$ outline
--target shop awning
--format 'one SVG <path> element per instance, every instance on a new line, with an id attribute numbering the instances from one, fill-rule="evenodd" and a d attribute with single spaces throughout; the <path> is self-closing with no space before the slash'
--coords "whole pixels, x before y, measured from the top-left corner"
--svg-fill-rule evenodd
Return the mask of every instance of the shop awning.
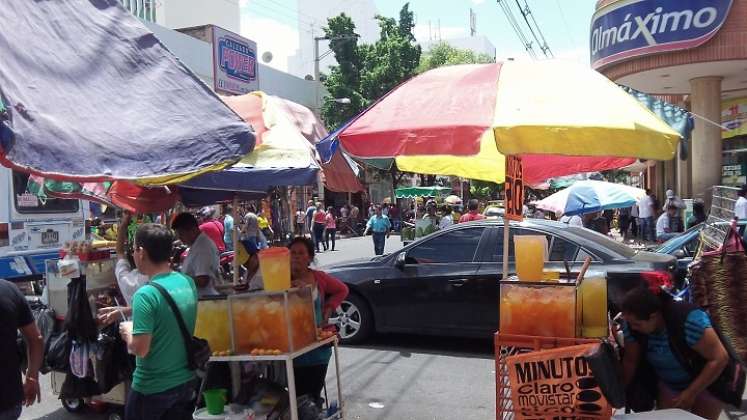
<path id="1" fill-rule="evenodd" d="M 103 0 L 71 1 L 44 1 L 6 0 L 0 8 L 0 50 L 3 58 L 0 64 L 0 98 L 6 109 L 0 120 L 0 164 L 57 180 L 98 181 L 122 179 L 155 182 L 163 176 L 177 174 L 186 175 L 230 165 L 252 150 L 254 139 L 249 126 L 219 100 L 217 96 L 170 52 L 161 43 L 137 18 L 125 10 L 117 1 Z"/>

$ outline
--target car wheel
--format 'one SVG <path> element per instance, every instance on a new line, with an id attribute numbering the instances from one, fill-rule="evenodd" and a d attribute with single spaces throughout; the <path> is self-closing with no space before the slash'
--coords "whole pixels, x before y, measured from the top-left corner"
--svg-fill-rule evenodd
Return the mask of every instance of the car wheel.
<path id="1" fill-rule="evenodd" d="M 370 335 L 373 330 L 373 315 L 369 306 L 365 300 L 355 293 L 350 293 L 347 297 L 335 311 L 330 318 L 329 322 L 337 326 L 339 330 L 339 334 L 342 344 L 356 344 L 362 342 Z"/>
<path id="2" fill-rule="evenodd" d="M 74 398 L 68 399 L 62 398 L 61 402 L 63 406 L 68 412 L 72 413 L 76 413 L 82 411 L 85 405 L 83 399 L 78 398 Z"/>

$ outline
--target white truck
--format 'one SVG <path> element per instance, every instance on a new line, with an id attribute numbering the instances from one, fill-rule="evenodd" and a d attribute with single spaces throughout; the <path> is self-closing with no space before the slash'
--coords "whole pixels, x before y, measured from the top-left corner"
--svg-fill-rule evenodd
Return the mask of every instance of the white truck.
<path id="1" fill-rule="evenodd" d="M 86 233 L 85 221 L 87 212 L 87 202 L 79 200 L 53 198 L 41 199 L 27 190 L 28 175 L 0 166 L 0 206 L 0 278 L 15 282 L 36 282 L 43 279 L 45 274 L 45 260 L 58 258 L 60 248 L 68 241 L 85 239 Z"/>

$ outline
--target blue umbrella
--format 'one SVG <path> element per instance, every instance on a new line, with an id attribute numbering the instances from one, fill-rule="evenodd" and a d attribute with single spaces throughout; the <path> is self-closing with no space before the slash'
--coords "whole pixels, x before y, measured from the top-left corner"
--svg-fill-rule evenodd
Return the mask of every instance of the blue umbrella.
<path id="1" fill-rule="evenodd" d="M 645 190 L 625 185 L 593 180 L 578 181 L 571 186 L 535 203 L 538 208 L 557 213 L 555 214 L 575 215 L 632 206 L 645 195 Z"/>

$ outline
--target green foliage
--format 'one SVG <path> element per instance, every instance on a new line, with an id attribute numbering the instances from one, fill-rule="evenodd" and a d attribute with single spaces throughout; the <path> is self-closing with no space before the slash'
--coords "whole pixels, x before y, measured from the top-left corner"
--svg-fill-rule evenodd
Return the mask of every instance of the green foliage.
<path id="1" fill-rule="evenodd" d="M 349 16 L 342 14 L 328 20 L 328 25 L 324 29 L 326 37 L 330 38 L 330 48 L 334 53 L 338 65 L 331 68 L 329 75 L 325 76 L 323 82 L 329 93 L 324 99 L 321 111 L 322 118 L 329 129 L 334 129 L 354 116 L 399 84 L 413 76 L 420 61 L 421 50 L 413 35 L 414 19 L 413 13 L 409 9 L 409 4 L 404 4 L 398 20 L 377 15 L 381 38 L 373 44 L 358 43 L 354 24 Z M 349 98 L 351 102 L 347 105 L 334 102 L 334 98 Z"/>
<path id="2" fill-rule="evenodd" d="M 443 66 L 461 64 L 470 64 L 491 63 L 495 62 L 495 59 L 485 54 L 477 54 L 470 50 L 456 48 L 445 42 L 440 42 L 432 47 L 427 53 L 422 55 L 419 66 L 417 68 L 418 73 Z"/>
<path id="3" fill-rule="evenodd" d="M 487 200 L 498 199 L 500 196 L 500 192 L 503 191 L 503 185 L 485 181 L 475 180 L 471 180 L 470 195 L 475 198 L 482 200 Z"/>

